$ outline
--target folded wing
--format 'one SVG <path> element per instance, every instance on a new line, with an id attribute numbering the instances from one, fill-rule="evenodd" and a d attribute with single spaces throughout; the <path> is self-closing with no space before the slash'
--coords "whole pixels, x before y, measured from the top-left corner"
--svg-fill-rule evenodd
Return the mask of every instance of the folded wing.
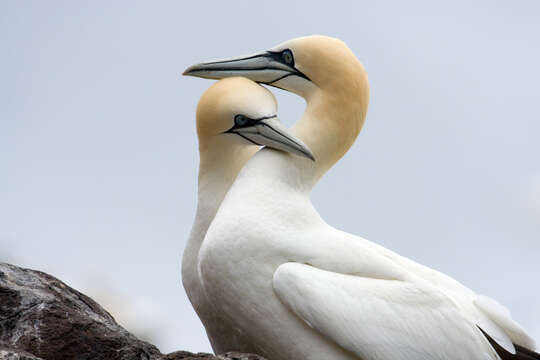
<path id="1" fill-rule="evenodd" d="M 377 279 L 337 273 L 298 263 L 287 263 L 280 266 L 276 271 L 273 278 L 274 291 L 280 300 L 295 314 L 316 330 L 339 345 L 366 360 L 393 359 L 498 359 L 497 354 L 476 324 L 463 315 L 460 310 L 452 300 L 432 286 L 414 284 L 402 281 Z"/>

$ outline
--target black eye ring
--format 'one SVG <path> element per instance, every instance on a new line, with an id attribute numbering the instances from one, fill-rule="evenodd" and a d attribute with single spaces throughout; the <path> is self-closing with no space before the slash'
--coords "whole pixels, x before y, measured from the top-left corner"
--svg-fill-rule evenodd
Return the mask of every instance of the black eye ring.
<path id="1" fill-rule="evenodd" d="M 247 124 L 248 123 L 248 119 L 246 116 L 239 114 L 234 117 L 234 121 L 236 126 L 243 126 Z"/>
<path id="2" fill-rule="evenodd" d="M 294 63 L 294 58 L 292 53 L 291 50 L 287 49 L 281 53 L 281 57 L 285 64 L 290 65 L 292 66 Z"/>

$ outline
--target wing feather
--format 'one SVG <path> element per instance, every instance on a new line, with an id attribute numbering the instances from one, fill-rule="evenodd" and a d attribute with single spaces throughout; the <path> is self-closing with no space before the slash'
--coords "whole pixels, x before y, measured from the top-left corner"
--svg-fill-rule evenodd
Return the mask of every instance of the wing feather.
<path id="1" fill-rule="evenodd" d="M 474 301 L 475 306 L 501 328 L 510 338 L 513 343 L 519 345 L 528 349 L 535 350 L 536 346 L 535 342 L 518 323 L 513 320 L 508 309 L 494 300 L 488 297 L 479 294 Z M 489 334 L 489 330 L 485 332 Z"/>
<path id="2" fill-rule="evenodd" d="M 376 279 L 336 273 L 297 263 L 285 263 L 276 270 L 273 279 L 274 290 L 280 300 L 295 314 L 316 330 L 339 345 L 366 360 L 393 359 L 464 359 L 475 360 L 498 359 L 496 353 L 476 325 L 468 319 L 464 317 L 453 301 L 433 287 L 414 284 L 402 281 Z"/>

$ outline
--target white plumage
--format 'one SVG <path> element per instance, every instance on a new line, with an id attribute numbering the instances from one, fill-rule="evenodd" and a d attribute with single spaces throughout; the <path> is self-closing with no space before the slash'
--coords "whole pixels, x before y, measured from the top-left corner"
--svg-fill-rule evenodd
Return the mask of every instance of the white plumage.
<path id="1" fill-rule="evenodd" d="M 352 145 L 364 122 L 369 96 L 367 77 L 362 66 L 346 45 L 337 40 L 324 37 L 309 37 L 292 40 L 264 53 L 245 58 L 197 65 L 185 71 L 190 75 L 217 78 L 238 74 L 295 92 L 307 100 L 306 112 L 293 128 L 294 133 L 307 144 L 315 156 L 316 162 L 268 149 L 260 150 L 243 168 L 225 198 L 208 231 L 198 255 L 199 278 L 207 300 L 224 316 L 220 324 L 206 323 L 207 327 L 219 326 L 228 330 L 217 336 L 215 351 L 241 350 L 259 353 L 273 360 L 300 359 L 323 360 L 458 359 L 481 360 L 505 358 L 527 359 L 523 353 L 535 348 L 535 343 L 517 323 L 512 320 L 508 311 L 493 300 L 477 294 L 448 276 L 414 262 L 365 239 L 337 230 L 324 222 L 311 203 L 309 193 L 319 179 Z M 236 343 L 229 343 L 229 334 L 235 334 Z"/>
<path id="2" fill-rule="evenodd" d="M 203 323 L 212 325 L 206 327 L 208 337 L 214 346 L 216 335 L 226 333 L 228 328 L 222 327 L 222 316 L 219 310 L 215 309 L 205 295 L 198 273 L 198 254 L 208 228 L 215 215 L 224 196 L 242 167 L 258 148 L 254 144 L 254 140 L 266 145 L 303 154 L 308 151 L 298 139 L 294 139 L 276 117 L 277 106 L 275 98 L 268 90 L 245 78 L 230 78 L 218 82 L 212 86 L 202 95 L 197 108 L 197 131 L 199 142 L 200 163 L 198 182 L 198 198 L 197 211 L 191 233 L 182 259 L 182 281 L 189 299 Z M 235 344 L 235 337 L 232 333 L 227 339 L 227 344 Z M 236 124 L 239 120 L 241 125 Z"/>

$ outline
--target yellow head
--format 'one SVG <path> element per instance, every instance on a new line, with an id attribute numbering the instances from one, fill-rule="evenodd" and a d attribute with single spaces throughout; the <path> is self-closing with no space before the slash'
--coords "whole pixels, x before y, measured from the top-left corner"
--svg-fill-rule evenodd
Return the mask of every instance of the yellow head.
<path id="1" fill-rule="evenodd" d="M 201 155 L 205 152 L 214 153 L 214 157 L 233 151 L 239 147 L 251 145 L 264 145 L 303 156 L 312 158 L 310 150 L 299 140 L 294 137 L 281 123 L 277 117 L 277 103 L 271 92 L 258 84 L 245 78 L 233 77 L 215 83 L 203 93 L 197 107 L 197 130 Z"/>
<path id="2" fill-rule="evenodd" d="M 369 86 L 366 72 L 363 66 L 344 42 L 335 38 L 318 35 L 313 35 L 290 40 L 261 53 L 244 57 L 208 62 L 194 65 L 185 70 L 184 75 L 215 79 L 237 76 L 242 76 L 263 84 L 274 86 L 297 93 L 307 99 L 318 89 L 327 92 L 335 92 L 349 96 L 360 97 L 362 102 L 367 106 L 369 94 Z"/>
<path id="3" fill-rule="evenodd" d="M 270 91 L 254 82 L 245 78 L 237 77 L 222 80 L 215 83 L 203 93 L 198 103 L 196 116 L 197 122 L 197 133 L 201 141 L 214 136 L 220 136 L 225 133 L 235 125 L 235 116 L 241 115 L 254 119 L 273 116 L 277 115 L 277 103 L 274 97 Z M 226 136 L 232 138 L 236 138 L 233 136 Z"/>
<path id="4" fill-rule="evenodd" d="M 294 126 L 295 133 L 311 147 L 317 159 L 318 174 L 322 174 L 344 154 L 354 142 L 362 127 L 366 118 L 369 99 L 369 85 L 367 75 L 363 66 L 343 41 L 330 37 L 317 35 L 292 39 L 264 52 L 244 57 L 197 64 L 186 69 L 185 75 L 216 79 L 234 76 L 243 76 L 257 82 L 275 86 L 298 94 L 306 99 L 308 106 L 304 115 Z"/>

